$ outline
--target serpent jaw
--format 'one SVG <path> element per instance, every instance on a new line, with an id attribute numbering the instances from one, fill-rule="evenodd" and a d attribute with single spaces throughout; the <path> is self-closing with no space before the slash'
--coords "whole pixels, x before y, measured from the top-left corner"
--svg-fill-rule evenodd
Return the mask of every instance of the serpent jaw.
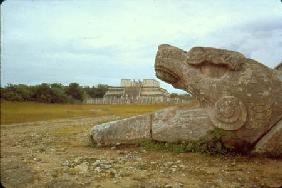
<path id="1" fill-rule="evenodd" d="M 165 81 L 171 84 L 173 84 L 177 83 L 180 79 L 180 77 L 175 73 L 169 69 L 163 66 L 156 66 L 156 68 L 155 66 L 156 76 L 160 79 Z"/>

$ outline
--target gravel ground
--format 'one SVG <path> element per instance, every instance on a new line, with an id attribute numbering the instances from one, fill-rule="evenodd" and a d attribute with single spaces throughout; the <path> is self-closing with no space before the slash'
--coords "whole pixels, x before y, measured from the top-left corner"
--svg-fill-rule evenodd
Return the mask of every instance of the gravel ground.
<path id="1" fill-rule="evenodd" d="M 96 124 L 119 118 L 112 116 L 107 116 L 96 118 L 78 118 L 47 121 L 7 125 L 1 125 L 1 182 L 4 187 L 52 187 L 50 188 L 70 187 L 163 187 L 167 188 L 172 187 L 197 187 L 201 188 L 222 187 L 280 187 L 282 184 L 282 160 L 256 157 L 238 156 L 233 157 L 229 156 L 212 156 L 196 153 L 173 153 L 161 151 L 147 151 L 140 147 L 131 146 L 126 147 L 96 148 L 91 146 L 88 135 L 90 128 Z"/>

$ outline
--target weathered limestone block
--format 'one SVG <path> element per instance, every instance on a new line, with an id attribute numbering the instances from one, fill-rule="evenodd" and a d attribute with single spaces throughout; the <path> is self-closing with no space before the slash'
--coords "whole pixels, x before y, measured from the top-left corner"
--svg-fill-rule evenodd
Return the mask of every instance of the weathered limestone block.
<path id="1" fill-rule="evenodd" d="M 99 145 L 114 145 L 118 143 L 123 144 L 130 144 L 139 143 L 145 140 L 152 140 L 175 143 L 186 141 L 196 140 L 206 135 L 209 130 L 215 129 L 211 122 L 206 112 L 202 109 L 191 109 L 175 107 L 171 107 L 151 114 L 147 114 L 110 122 L 98 125 L 91 129 L 90 135 L 91 135 L 93 142 Z"/>
<path id="2" fill-rule="evenodd" d="M 282 120 L 281 120 L 263 137 L 262 137 L 256 145 L 254 149 L 253 153 L 258 154 L 270 155 L 275 156 L 282 156 Z"/>
<path id="3" fill-rule="evenodd" d="M 99 145 L 114 145 L 118 143 L 121 144 L 130 144 L 139 143 L 144 140 L 149 139 L 151 139 L 151 132 L 150 134 L 151 126 L 151 114 L 145 114 L 124 119 L 105 123 L 98 125 L 91 129 L 90 133 L 92 141 L 96 144 Z"/>
<path id="4" fill-rule="evenodd" d="M 162 110 L 153 114 L 152 127 L 152 140 L 174 143 L 196 140 L 206 135 L 209 130 L 215 129 L 211 122 L 206 112 L 202 109 L 198 109 L 172 108 L 167 108 L 169 109 Z"/>

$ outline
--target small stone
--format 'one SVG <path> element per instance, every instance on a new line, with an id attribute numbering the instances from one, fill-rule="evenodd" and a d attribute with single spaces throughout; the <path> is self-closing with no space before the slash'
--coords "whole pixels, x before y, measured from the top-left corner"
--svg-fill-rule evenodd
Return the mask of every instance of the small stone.
<path id="1" fill-rule="evenodd" d="M 101 160 L 97 160 L 91 165 L 95 166 L 99 166 L 101 164 Z"/>
<path id="2" fill-rule="evenodd" d="M 173 188 L 173 185 L 167 184 L 163 187 L 168 188 Z"/>
<path id="3" fill-rule="evenodd" d="M 95 170 L 95 171 L 99 173 L 103 170 L 99 167 L 96 167 Z"/>
<path id="4" fill-rule="evenodd" d="M 88 169 L 89 162 L 88 164 L 88 162 L 85 162 L 81 163 L 82 164 L 76 166 L 75 168 L 78 169 L 79 173 L 83 173 L 81 174 L 86 173 L 87 173 Z"/>
<path id="5" fill-rule="evenodd" d="M 179 187 L 180 188 L 184 186 L 185 185 L 179 182 L 177 182 L 175 187 Z"/>
<path id="6" fill-rule="evenodd" d="M 179 165 L 180 168 L 185 168 L 187 166 L 183 165 Z"/>
<path id="7" fill-rule="evenodd" d="M 163 165 L 166 166 L 170 166 L 174 163 L 172 162 L 167 162 Z"/>
<path id="8" fill-rule="evenodd" d="M 73 162 L 77 164 L 80 164 L 81 160 L 82 162 L 82 157 L 78 157 L 74 159 Z"/>
<path id="9" fill-rule="evenodd" d="M 176 172 L 176 168 L 171 168 L 172 173 L 173 172 Z"/>
<path id="10" fill-rule="evenodd" d="M 62 165 L 65 166 L 69 166 L 70 164 L 71 163 L 67 160 L 63 162 Z"/>
<path id="11" fill-rule="evenodd" d="M 109 169 L 113 166 L 110 165 L 104 164 L 100 166 L 104 169 Z"/>

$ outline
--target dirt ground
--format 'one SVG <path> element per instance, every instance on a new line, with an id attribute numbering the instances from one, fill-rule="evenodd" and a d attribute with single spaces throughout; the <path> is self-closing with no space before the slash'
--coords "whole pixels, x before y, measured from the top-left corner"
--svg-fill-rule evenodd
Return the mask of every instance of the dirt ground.
<path id="1" fill-rule="evenodd" d="M 282 160 L 257 157 L 238 156 L 234 157 L 220 156 L 212 156 L 196 153 L 175 153 L 160 151 L 147 151 L 140 147 L 128 147 L 96 148 L 91 145 L 88 138 L 90 128 L 96 124 L 107 121 L 117 119 L 117 117 L 111 116 L 106 116 L 97 118 L 77 118 L 6 125 L 1 125 L 1 182 L 4 187 L 49 187 L 53 188 L 68 187 L 167 187 L 197 187 L 201 188 L 222 187 L 280 187 L 282 184 Z"/>

